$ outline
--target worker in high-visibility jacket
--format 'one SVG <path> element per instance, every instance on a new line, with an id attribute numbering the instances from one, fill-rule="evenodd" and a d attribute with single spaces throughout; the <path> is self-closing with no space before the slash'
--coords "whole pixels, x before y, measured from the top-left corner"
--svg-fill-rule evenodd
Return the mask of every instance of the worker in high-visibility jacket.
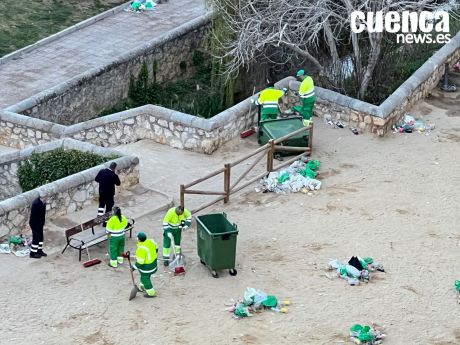
<path id="1" fill-rule="evenodd" d="M 299 93 L 301 104 L 302 105 L 293 107 L 293 110 L 297 112 L 301 115 L 304 120 L 304 125 L 307 126 L 309 125 L 311 117 L 313 116 L 313 108 L 316 100 L 314 84 L 312 77 L 305 74 L 305 71 L 302 69 L 297 72 L 297 76 L 301 81 L 299 89 Z"/>
<path id="2" fill-rule="evenodd" d="M 137 269 L 140 274 L 140 282 L 138 287 L 140 291 L 144 291 L 145 293 L 144 297 L 156 297 L 156 291 L 153 286 L 151 280 L 151 276 L 157 272 L 157 257 L 158 247 L 156 242 L 152 239 L 147 239 L 146 233 L 140 232 L 137 236 L 138 240 L 136 254 L 136 262 L 133 266 L 133 269 Z"/>
<path id="3" fill-rule="evenodd" d="M 269 119 L 276 119 L 279 113 L 279 101 L 284 94 L 284 91 L 280 90 L 274 88 L 274 83 L 269 83 L 266 89 L 261 92 L 257 101 L 256 100 L 256 104 L 262 106 L 261 113 L 261 122 Z"/>
<path id="4" fill-rule="evenodd" d="M 165 266 L 169 265 L 170 252 L 171 246 L 171 240 L 170 236 L 172 236 L 174 240 L 175 250 L 175 254 L 180 254 L 181 250 L 180 244 L 181 242 L 181 236 L 182 230 L 187 228 L 191 225 L 192 219 L 191 212 L 186 209 L 182 206 L 176 206 L 178 207 L 173 207 L 168 210 L 163 220 L 163 261 Z"/>
<path id="5" fill-rule="evenodd" d="M 125 246 L 125 229 L 128 225 L 128 221 L 126 217 L 121 214 L 121 209 L 116 206 L 113 209 L 113 216 L 108 220 L 106 228 L 106 232 L 109 239 L 109 248 L 110 258 L 109 267 L 117 268 L 118 264 L 123 264 L 123 254 Z"/>

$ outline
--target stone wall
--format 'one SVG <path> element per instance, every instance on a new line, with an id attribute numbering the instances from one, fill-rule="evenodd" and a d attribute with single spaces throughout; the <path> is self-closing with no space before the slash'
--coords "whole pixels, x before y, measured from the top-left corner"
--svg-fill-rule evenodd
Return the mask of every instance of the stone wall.
<path id="1" fill-rule="evenodd" d="M 43 193 L 47 194 L 49 197 L 47 208 L 47 216 L 59 215 L 69 213 L 81 209 L 97 196 L 97 184 L 93 181 L 99 170 L 108 165 L 109 162 L 53 182 L 35 189 L 0 202 L 0 237 L 16 234 L 27 226 L 30 212 L 30 206 L 33 200 Z M 63 139 L 11 154 L 16 156 L 16 162 L 19 157 L 26 157 L 33 152 L 42 152 L 51 150 L 61 147 L 86 151 L 108 156 L 114 154 L 121 155 L 119 152 L 109 149 L 98 147 L 87 143 L 83 143 L 70 139 Z M 117 171 L 122 183 L 120 190 L 139 183 L 138 157 L 133 156 L 123 156 L 114 160 L 118 164 Z"/>
<path id="2" fill-rule="evenodd" d="M 93 69 L 57 86 L 36 95 L 6 109 L 7 110 L 63 125 L 70 125 L 88 120 L 93 118 L 103 111 L 114 106 L 127 97 L 131 75 L 137 77 L 143 62 L 148 66 L 150 80 L 152 79 L 154 66 L 156 70 L 156 81 L 160 83 L 167 83 L 180 77 L 185 78 L 193 74 L 193 54 L 204 44 L 204 37 L 209 28 L 211 15 L 204 15 L 173 30 L 161 37 L 147 43 L 140 49 L 128 53 L 104 66 Z M 181 63 L 186 64 L 186 69 L 181 68 Z"/>
<path id="3" fill-rule="evenodd" d="M 18 162 L 14 160 L 11 160 L 7 157 L 10 155 L 4 155 L 0 157 L 0 201 L 21 193 L 22 191 L 17 178 Z"/>
<path id="4" fill-rule="evenodd" d="M 65 135 L 74 139 L 80 140 L 106 147 L 129 143 L 144 139 L 151 139 L 159 143 L 168 145 L 175 148 L 210 154 L 227 141 L 237 136 L 242 131 L 253 126 L 256 121 L 256 106 L 251 107 L 250 98 L 210 119 L 205 119 L 164 108 L 158 106 L 148 105 L 71 126 L 66 129 Z"/>
<path id="5" fill-rule="evenodd" d="M 60 138 L 66 127 L 57 124 L 6 111 L 0 111 L 0 145 L 22 149 L 26 147 L 39 145 Z"/>

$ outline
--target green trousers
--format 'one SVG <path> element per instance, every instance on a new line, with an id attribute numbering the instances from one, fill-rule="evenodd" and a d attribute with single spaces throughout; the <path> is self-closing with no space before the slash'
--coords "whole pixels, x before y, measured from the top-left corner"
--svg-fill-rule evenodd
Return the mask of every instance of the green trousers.
<path id="1" fill-rule="evenodd" d="M 171 246 L 171 240 L 168 235 L 170 233 L 172 234 L 174 241 L 175 246 L 180 246 L 181 240 L 181 230 L 179 229 L 172 229 L 164 231 L 163 236 L 163 248 L 170 248 Z"/>
<path id="2" fill-rule="evenodd" d="M 154 262 L 150 264 L 142 265 L 136 263 L 136 267 L 138 270 L 140 274 L 140 280 L 141 286 L 145 288 L 145 290 L 149 290 L 153 289 L 153 286 L 151 280 L 151 275 L 156 273 L 157 271 L 157 260 L 154 261 Z"/>
<path id="3" fill-rule="evenodd" d="M 292 109 L 300 113 L 303 119 L 306 120 L 310 120 L 313 115 L 313 111 L 314 105 L 316 101 L 316 96 L 312 96 L 312 97 L 305 98 L 301 98 L 301 105 L 299 106 L 294 106 Z"/>
<path id="4" fill-rule="evenodd" d="M 261 121 L 263 121 L 271 119 L 276 119 L 278 116 L 278 112 L 279 114 L 278 108 L 266 108 L 262 107 L 261 114 Z"/>
<path id="5" fill-rule="evenodd" d="M 121 255 L 124 251 L 125 247 L 125 236 L 123 235 L 124 236 L 113 237 L 115 236 L 110 236 L 109 241 L 109 245 L 110 259 L 113 260 L 117 260 L 117 257 L 121 257 Z"/>

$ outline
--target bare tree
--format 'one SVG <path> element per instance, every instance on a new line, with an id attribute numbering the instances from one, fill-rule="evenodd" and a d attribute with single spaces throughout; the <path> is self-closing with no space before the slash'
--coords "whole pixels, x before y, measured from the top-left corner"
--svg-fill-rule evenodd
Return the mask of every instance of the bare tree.
<path id="1" fill-rule="evenodd" d="M 208 0 L 215 12 L 222 17 L 227 26 L 228 33 L 224 38 L 220 37 L 219 42 L 222 54 L 218 56 L 224 65 L 224 73 L 228 76 L 236 75 L 241 68 L 258 61 L 267 61 L 278 64 L 287 64 L 295 58 L 305 59 L 315 67 L 318 75 L 326 77 L 337 88 L 341 88 L 343 67 L 343 58 L 339 52 L 344 45 L 351 45 L 351 51 L 347 53 L 353 63 L 353 72 L 357 85 L 357 96 L 362 99 L 367 91 L 368 86 L 380 57 L 385 34 L 364 32 L 359 34 L 350 31 L 350 20 L 352 11 L 373 12 L 381 11 L 385 14 L 389 11 L 434 11 L 443 8 L 450 3 L 450 9 L 458 4 L 457 0 L 302 0 Z"/>

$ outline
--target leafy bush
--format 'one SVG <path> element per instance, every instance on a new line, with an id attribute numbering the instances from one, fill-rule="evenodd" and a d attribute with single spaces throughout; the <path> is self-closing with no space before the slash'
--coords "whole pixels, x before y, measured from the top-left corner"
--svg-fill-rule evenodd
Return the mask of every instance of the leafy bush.
<path id="1" fill-rule="evenodd" d="M 116 158 L 115 156 L 107 157 L 102 156 L 92 153 L 84 152 L 76 150 L 65 150 L 62 148 L 42 153 L 34 153 L 26 160 L 22 162 L 18 170 L 18 177 L 21 188 L 25 192 L 54 181 L 101 164 L 109 160 Z"/>

